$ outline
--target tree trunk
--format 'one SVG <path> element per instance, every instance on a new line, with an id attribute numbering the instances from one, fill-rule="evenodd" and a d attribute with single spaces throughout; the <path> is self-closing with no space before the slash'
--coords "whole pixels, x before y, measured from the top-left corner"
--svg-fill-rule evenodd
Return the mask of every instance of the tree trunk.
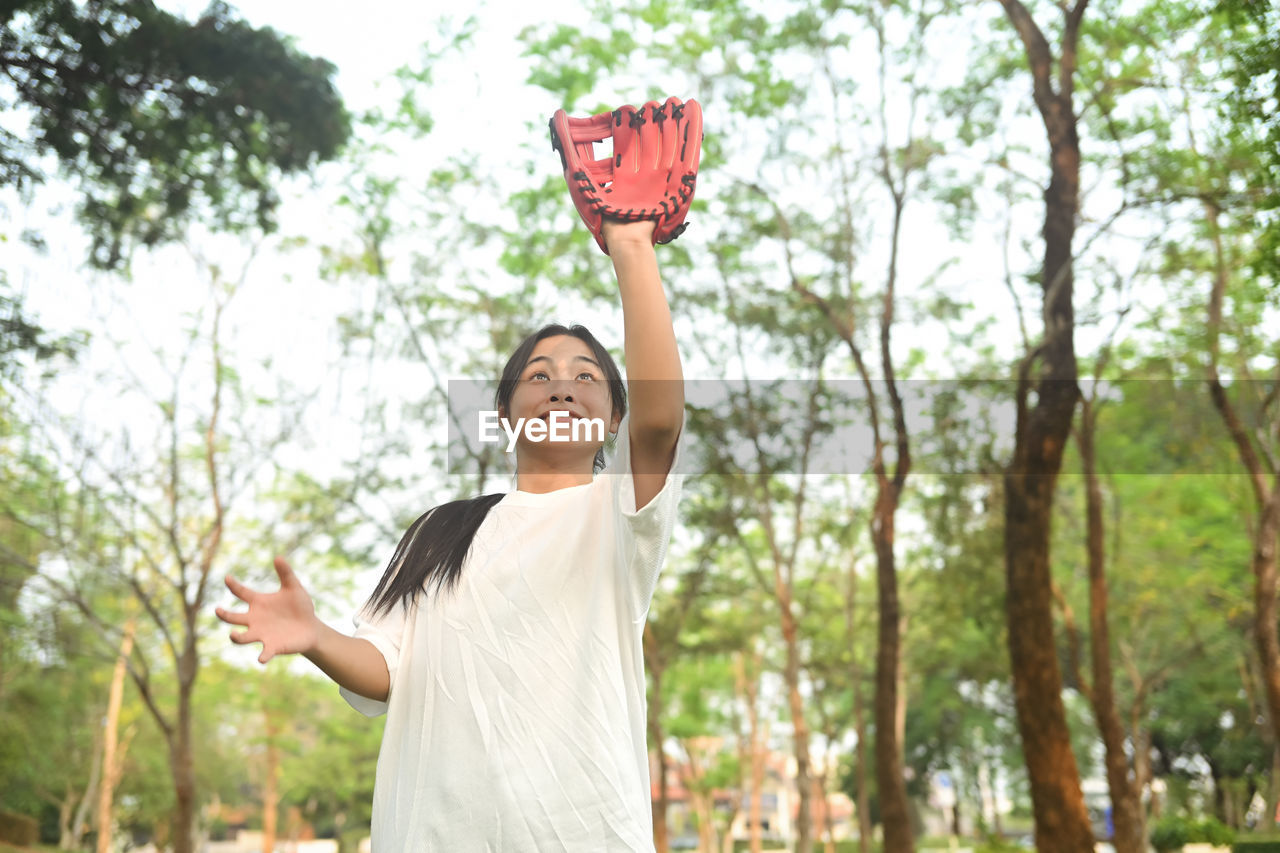
<path id="1" fill-rule="evenodd" d="M 1049 141 L 1051 177 L 1045 195 L 1043 290 L 1043 343 L 1028 354 L 1019 369 L 1014 455 L 1005 475 L 1005 523 L 1006 611 L 1015 703 L 1033 803 L 1036 847 L 1040 853 L 1089 853 L 1094 845 L 1062 701 L 1062 680 L 1054 640 L 1049 550 L 1053 500 L 1064 448 L 1079 394 L 1074 339 L 1072 246 L 1078 202 L 1080 152 L 1072 97 L 1078 30 L 1088 0 L 1063 9 L 1065 20 L 1057 64 L 1042 33 L 1020 0 L 1000 0 L 1026 51 L 1033 82 L 1033 92 Z M 1030 400 L 1033 370 L 1038 370 L 1034 404 Z M 1053 89 L 1056 64 L 1058 90 Z"/>
<path id="2" fill-rule="evenodd" d="M 172 829 L 173 853 L 194 853 L 196 821 L 196 781 L 192 727 L 192 712 L 191 701 L 198 665 L 195 644 L 194 626 L 192 626 L 183 652 L 178 661 L 178 678 L 179 686 L 177 724 L 169 739 L 171 772 L 176 799 Z"/>
<path id="3" fill-rule="evenodd" d="M 757 705 L 758 699 L 758 676 L 759 668 L 755 661 L 753 652 L 753 664 L 748 672 L 744 652 L 736 656 L 736 678 L 747 710 L 748 730 L 748 739 L 744 764 L 747 770 L 747 828 L 750 853 L 762 853 L 761 798 L 764 774 L 765 751 L 761 736 L 761 729 Z M 726 842 L 731 841 L 732 835 L 731 831 L 726 834 Z"/>
<path id="4" fill-rule="evenodd" d="M 278 831 L 279 797 L 279 780 L 280 762 L 278 740 L 279 728 L 270 709 L 263 707 L 266 739 L 266 770 L 264 782 L 263 807 L 263 828 L 262 853 L 274 853 Z"/>
<path id="5" fill-rule="evenodd" d="M 1277 804 L 1280 800 L 1280 744 L 1273 749 L 1272 768 L 1264 801 L 1264 812 L 1260 826 L 1261 832 L 1272 832 L 1275 827 L 1275 815 Z"/>
<path id="6" fill-rule="evenodd" d="M 867 731 L 864 702 L 860 683 L 855 680 L 854 695 L 855 725 L 857 729 L 855 784 L 857 788 L 857 807 L 859 827 L 859 853 L 870 853 L 873 834 L 873 825 L 871 819 L 869 781 L 867 771 L 869 760 L 867 746 Z"/>
<path id="7" fill-rule="evenodd" d="M 714 821 L 713 794 L 705 784 L 706 770 L 703 752 L 704 745 L 703 738 L 688 738 L 680 740 L 687 759 L 684 777 L 684 786 L 689 796 L 697 822 L 698 832 L 698 850 L 702 853 L 717 853 L 717 842 Z"/>
<path id="8" fill-rule="evenodd" d="M 1280 743 L 1280 638 L 1277 631 L 1277 565 L 1276 554 L 1277 536 L 1280 531 L 1280 489 L 1273 486 L 1258 511 L 1251 563 L 1254 577 L 1254 594 L 1255 604 L 1254 633 L 1262 669 L 1263 681 L 1274 738 Z"/>
<path id="9" fill-rule="evenodd" d="M 1277 626 L 1277 536 L 1280 532 L 1280 472 L 1268 480 L 1251 437 L 1228 398 L 1219 376 L 1219 339 L 1223 304 L 1228 280 L 1228 268 L 1221 238 L 1220 209 L 1206 198 L 1204 205 L 1214 252 L 1215 269 L 1208 310 L 1208 329 L 1210 341 L 1210 364 L 1208 370 L 1208 381 L 1211 397 L 1235 445 L 1243 467 L 1252 485 L 1257 513 L 1251 559 L 1251 567 L 1254 579 L 1254 634 L 1262 670 L 1262 677 L 1272 730 L 1272 742 L 1280 745 L 1280 633 Z"/>
<path id="10" fill-rule="evenodd" d="M 1046 853 L 1079 853 L 1093 849 L 1092 832 L 1086 811 L 1061 696 L 1061 680 L 1053 634 L 1048 577 L 1048 528 L 1053 485 L 1048 477 L 1036 478 L 1011 474 L 1005 478 L 1007 493 L 1005 558 L 1008 588 L 1006 606 L 1009 625 L 1009 642 L 1017 715 L 1032 794 L 1037 850 Z"/>
<path id="11" fill-rule="evenodd" d="M 655 853 L 669 853 L 669 845 L 667 819 L 669 800 L 666 782 L 668 770 L 667 759 L 663 745 L 665 735 L 660 717 L 662 702 L 663 673 L 664 663 L 659 656 L 647 654 L 646 658 L 650 664 L 649 670 L 651 690 L 649 704 L 648 725 L 649 737 L 656 756 L 657 796 L 653 798 L 651 804 Z M 645 627 L 646 635 L 651 635 L 651 628 Z"/>
<path id="12" fill-rule="evenodd" d="M 879 620 L 873 710 L 876 726 L 875 765 L 882 819 L 884 853 L 913 853 L 914 847 L 902 756 L 902 735 L 905 725 L 905 693 L 902 689 L 901 616 L 893 548 L 896 511 L 911 464 L 909 439 L 903 402 L 898 391 L 892 357 L 891 336 L 895 309 L 896 279 L 904 209 L 910 168 L 905 167 L 897 179 L 892 172 L 886 139 L 880 175 L 894 203 L 887 273 L 879 323 L 879 346 L 883 380 L 890 401 L 896 457 L 893 475 L 889 475 L 884 454 L 886 447 L 877 397 L 863 353 L 854 336 L 852 317 L 836 310 L 830 302 L 805 287 L 791 269 L 792 288 L 807 300 L 819 306 L 847 348 L 867 393 L 869 418 L 875 445 L 874 471 L 877 479 L 877 495 L 870 527 L 876 553 Z M 876 23 L 882 54 L 884 49 L 883 29 Z"/>
<path id="13" fill-rule="evenodd" d="M 734 853 L 734 837 L 732 828 L 741 809 L 740 798 L 737 803 L 731 807 L 727 816 L 726 829 L 722 838 L 721 837 L 720 853 Z"/>
<path id="14" fill-rule="evenodd" d="M 875 747 L 875 763 L 884 835 L 884 853 L 912 853 L 913 842 L 902 761 L 900 698 L 902 655 L 900 637 L 901 614 L 896 579 L 896 568 L 893 548 L 898 489 L 885 479 L 881 479 L 872 522 L 872 537 L 876 553 L 879 621 L 874 712 L 876 730 Z"/>
<path id="15" fill-rule="evenodd" d="M 95 735 L 93 748 L 94 754 L 91 764 L 90 776 L 69 825 L 60 820 L 60 834 L 59 849 L 70 850 L 80 849 L 95 797 L 102 773 L 102 751 L 100 747 L 104 734 L 100 729 Z"/>
<path id="16" fill-rule="evenodd" d="M 867 775 L 868 759 L 866 746 L 867 742 L 867 732 L 862 685 L 862 673 L 857 661 L 855 650 L 855 618 L 857 595 L 857 573 L 855 564 L 851 559 L 847 575 L 848 587 L 845 598 L 845 632 L 849 650 L 850 681 L 852 685 L 854 722 L 856 735 L 855 754 L 855 783 L 856 807 L 859 830 L 859 853 L 870 853 L 872 830 L 869 801 L 869 788 Z"/>
<path id="17" fill-rule="evenodd" d="M 790 590 L 779 571 L 776 576 L 776 594 L 781 605 L 782 626 L 785 648 L 784 678 L 786 685 L 793 729 L 793 744 L 797 767 L 795 783 L 798 795 L 798 810 L 795 827 L 796 831 L 795 853 L 812 853 L 811 788 L 811 778 L 809 754 L 809 732 L 804 710 L 804 701 L 799 688 L 800 664 L 796 623 L 792 608 Z"/>
<path id="18" fill-rule="evenodd" d="M 1139 801 L 1139 817 L 1141 821 L 1141 836 L 1145 851 L 1147 843 L 1147 808 L 1153 817 L 1159 817 L 1159 798 L 1153 787 L 1150 792 L 1150 797 L 1146 810 L 1142 806 L 1142 794 L 1151 785 L 1153 778 L 1150 754 L 1151 747 L 1149 733 L 1141 727 L 1136 701 L 1134 709 L 1131 713 L 1130 735 L 1134 751 L 1133 765 L 1134 777 L 1134 785 Z"/>
<path id="19" fill-rule="evenodd" d="M 823 835 L 824 843 L 824 853 L 836 853 L 836 847 L 834 835 L 834 828 L 831 810 L 831 801 L 825 782 L 821 786 L 823 801 L 822 813 L 824 817 Z M 828 761 L 829 768 L 832 761 Z"/>
<path id="20" fill-rule="evenodd" d="M 75 845 L 71 837 L 71 824 L 75 806 L 75 793 L 69 781 L 65 786 L 64 793 L 61 798 L 57 799 L 58 809 L 59 849 L 64 850 L 74 849 Z"/>
<path id="21" fill-rule="evenodd" d="M 783 670 L 793 730 L 793 751 L 797 766 L 795 782 L 798 798 L 798 809 L 795 825 L 795 853 L 812 853 L 811 780 L 809 753 L 809 731 L 804 711 L 804 701 L 799 688 L 801 663 L 798 646 L 797 625 L 793 610 L 790 585 L 784 576 L 779 560 L 775 558 L 775 596 L 779 606 L 784 643 L 785 659 Z"/>
<path id="22" fill-rule="evenodd" d="M 1113 845 L 1117 853 L 1146 853 L 1139 793 L 1130 775 L 1130 763 L 1125 751 L 1125 732 L 1116 704 L 1107 612 L 1108 596 L 1105 561 L 1105 538 L 1102 491 L 1096 468 L 1095 437 L 1095 413 L 1090 398 L 1081 400 L 1081 420 L 1077 435 L 1086 487 L 1087 547 L 1090 596 L 1090 648 L 1092 668 L 1092 685 L 1088 692 L 1105 750 L 1105 765 L 1112 809 Z"/>
<path id="23" fill-rule="evenodd" d="M 136 627 L 135 619 L 130 618 L 125 625 L 124 634 L 114 668 L 109 694 L 108 710 L 104 727 L 104 744 L 102 754 L 103 773 L 99 792 L 97 812 L 97 853 L 109 853 L 111 846 L 114 790 L 120 779 L 123 768 L 123 750 L 119 750 L 118 726 L 128 659 L 132 652 Z"/>
<path id="24" fill-rule="evenodd" d="M 981 820 L 974 825 L 974 838 L 980 838 L 983 831 L 1000 835 L 998 812 L 998 806 L 993 788 L 991 772 L 989 766 L 984 761 L 979 764 L 977 774 L 978 799 L 978 810 Z M 990 814 L 990 824 L 986 823 Z"/>

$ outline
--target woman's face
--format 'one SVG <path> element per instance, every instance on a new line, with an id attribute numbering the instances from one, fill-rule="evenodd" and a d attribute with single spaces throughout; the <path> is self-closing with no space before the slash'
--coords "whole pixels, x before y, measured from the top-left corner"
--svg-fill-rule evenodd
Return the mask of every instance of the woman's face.
<path id="1" fill-rule="evenodd" d="M 569 335 L 545 337 L 535 345 L 530 357 L 522 367 L 510 401 L 510 412 L 500 412 L 515 430 L 519 418 L 544 420 L 552 427 L 552 412 L 565 412 L 568 416 L 559 416 L 562 431 L 571 435 L 574 421 L 583 421 L 578 427 L 581 440 L 577 442 L 537 442 L 538 446 L 555 451 L 591 452 L 587 456 L 591 459 L 602 442 L 590 422 L 597 418 L 604 426 L 605 437 L 617 430 L 620 419 L 614 417 L 607 378 L 589 346 L 579 338 Z M 532 444 L 522 429 L 518 448 L 526 453 Z"/>

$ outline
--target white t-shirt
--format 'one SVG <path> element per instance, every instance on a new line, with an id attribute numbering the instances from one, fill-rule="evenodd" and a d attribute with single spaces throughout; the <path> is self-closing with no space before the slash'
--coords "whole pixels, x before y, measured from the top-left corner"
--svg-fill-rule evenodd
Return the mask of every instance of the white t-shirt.
<path id="1" fill-rule="evenodd" d="M 629 446 L 629 417 L 620 424 L 614 459 L 591 483 L 543 494 L 513 491 L 492 507 L 479 529 L 455 589 L 382 616 L 357 615 L 355 636 L 371 641 L 386 658 L 391 687 L 386 703 L 341 690 L 350 705 L 369 716 L 388 715 L 377 767 L 372 820 L 373 853 L 460 853 L 512 851 L 649 851 L 653 849 L 646 735 L 646 696 L 642 652 L 642 631 L 676 517 L 682 477 L 676 473 L 684 429 L 663 489 L 636 512 Z"/>

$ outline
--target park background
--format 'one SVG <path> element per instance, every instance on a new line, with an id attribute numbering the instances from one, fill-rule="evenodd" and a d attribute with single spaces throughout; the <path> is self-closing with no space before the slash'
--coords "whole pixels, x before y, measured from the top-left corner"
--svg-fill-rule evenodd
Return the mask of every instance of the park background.
<path id="1" fill-rule="evenodd" d="M 449 471 L 447 381 L 494 377 L 521 336 L 549 320 L 585 322 L 621 357 L 621 321 L 609 267 L 572 210 L 545 126 L 554 108 L 585 114 L 673 94 L 703 103 L 706 139 L 690 230 L 659 252 L 688 378 L 737 381 L 729 410 L 691 410 L 690 438 L 703 449 L 645 634 L 657 848 L 905 850 L 933 847 L 1138 850 L 1273 839 L 1280 766 L 1280 654 L 1275 606 L 1280 298 L 1277 294 L 1277 10 L 1268 2 L 756 2 L 488 3 L 450 13 L 373 2 L 339 12 L 293 3 L 198 6 L 32 0 L 2 10 L 0 298 L 0 827 L 12 841 L 71 849 L 201 849 L 249 828 L 263 850 L 320 835 L 351 851 L 367 833 L 380 723 L 358 716 L 307 665 L 259 664 L 212 618 L 226 572 L 266 586 L 273 554 L 289 555 L 331 624 L 348 626 L 405 526 L 426 508 L 458 496 L 511 489 L 510 464 L 495 452 Z M 850 416 L 870 435 L 857 466 L 833 472 L 805 450 Z"/>

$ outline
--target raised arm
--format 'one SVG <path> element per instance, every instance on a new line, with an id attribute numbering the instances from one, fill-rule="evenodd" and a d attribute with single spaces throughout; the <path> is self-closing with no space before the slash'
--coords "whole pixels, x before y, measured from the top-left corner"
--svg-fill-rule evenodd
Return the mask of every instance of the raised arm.
<path id="1" fill-rule="evenodd" d="M 378 649 L 369 641 L 344 635 L 331 628 L 318 618 L 311 598 L 285 560 L 277 556 L 274 563 L 281 585 L 276 593 L 264 593 L 251 590 L 232 577 L 227 575 L 226 584 L 235 596 L 250 606 L 246 612 L 233 612 L 220 607 L 215 610 L 217 617 L 228 624 L 241 626 L 246 630 L 231 632 L 230 639 L 237 644 L 260 642 L 263 648 L 258 661 L 264 664 L 276 655 L 298 653 L 303 654 L 339 685 L 359 695 L 384 702 L 389 694 L 390 680 L 386 660 Z"/>
<path id="2" fill-rule="evenodd" d="M 624 346 L 630 413 L 630 436 L 636 509 L 642 508 L 661 490 L 672 462 L 683 419 L 685 401 L 682 368 L 669 308 L 659 272 L 652 236 L 655 224 L 651 221 L 629 223 L 605 221 L 603 231 L 618 282 L 624 318 Z"/>

